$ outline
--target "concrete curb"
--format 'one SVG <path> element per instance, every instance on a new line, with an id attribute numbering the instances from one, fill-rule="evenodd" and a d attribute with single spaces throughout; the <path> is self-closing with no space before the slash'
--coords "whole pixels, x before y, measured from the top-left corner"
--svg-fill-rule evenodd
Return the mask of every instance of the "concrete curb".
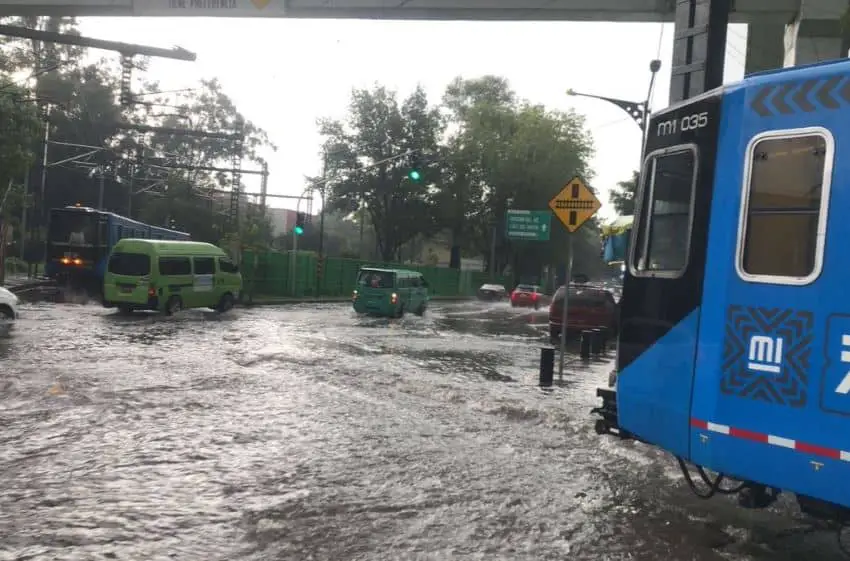
<path id="1" fill-rule="evenodd" d="M 351 303 L 351 297 L 305 297 L 301 298 L 289 297 L 255 297 L 249 302 L 242 302 L 241 305 L 245 307 L 262 306 L 290 305 L 295 304 L 334 304 Z M 431 296 L 430 301 L 465 301 L 474 299 L 473 297 L 463 296 Z"/>

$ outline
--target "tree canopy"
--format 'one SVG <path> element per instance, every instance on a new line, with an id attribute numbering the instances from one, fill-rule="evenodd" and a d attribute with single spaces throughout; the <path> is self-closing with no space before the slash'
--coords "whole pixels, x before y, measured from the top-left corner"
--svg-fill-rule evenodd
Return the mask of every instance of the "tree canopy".
<path id="1" fill-rule="evenodd" d="M 632 177 L 625 181 L 618 182 L 617 186 L 610 191 L 609 196 L 611 202 L 618 214 L 625 216 L 633 215 L 635 210 L 635 196 L 639 180 L 639 172 L 634 171 Z"/>
<path id="2" fill-rule="evenodd" d="M 475 79 L 456 78 L 447 88 L 440 105 L 430 105 L 421 86 L 403 100 L 383 86 L 353 90 L 347 118 L 340 120 L 323 120 L 318 124 L 325 140 L 323 150 L 327 160 L 328 206 L 356 217 L 367 214 L 384 261 L 396 260 L 405 246 L 420 237 L 428 238 L 443 232 L 451 247 L 450 266 L 459 267 L 462 255 L 482 255 L 488 265 L 495 237 L 495 270 L 536 273 L 544 266 L 566 261 L 567 231 L 554 222 L 550 242 L 510 241 L 504 235 L 507 209 L 546 210 L 548 203 L 575 174 L 592 180 L 589 162 L 593 154 L 593 141 L 582 116 L 569 112 L 555 111 L 519 98 L 503 77 L 487 76 Z M 577 234 L 576 258 L 580 267 L 598 270 L 599 237 L 597 223 L 593 220 Z M 414 151 L 425 164 L 420 180 L 411 180 L 408 173 L 415 164 L 403 154 Z"/>

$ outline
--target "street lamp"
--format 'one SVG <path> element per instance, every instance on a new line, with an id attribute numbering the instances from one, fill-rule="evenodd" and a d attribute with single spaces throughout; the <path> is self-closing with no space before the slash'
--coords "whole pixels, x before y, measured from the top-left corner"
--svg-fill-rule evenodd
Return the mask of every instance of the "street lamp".
<path id="1" fill-rule="evenodd" d="M 650 62 L 649 68 L 651 75 L 646 100 L 641 102 L 636 102 L 603 96 L 578 92 L 572 89 L 568 89 L 566 93 L 571 96 L 584 97 L 603 100 L 613 104 L 626 111 L 641 129 L 642 133 L 642 142 L 641 146 L 642 152 L 645 150 L 648 130 L 648 121 L 650 114 L 650 102 L 654 88 L 656 76 L 661 67 L 661 60 L 655 59 Z"/>

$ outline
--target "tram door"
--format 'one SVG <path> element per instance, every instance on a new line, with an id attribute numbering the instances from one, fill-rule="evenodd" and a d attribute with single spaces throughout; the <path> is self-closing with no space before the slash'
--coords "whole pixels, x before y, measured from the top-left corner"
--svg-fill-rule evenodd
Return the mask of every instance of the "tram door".
<path id="1" fill-rule="evenodd" d="M 706 259 L 709 222 L 722 97 L 719 91 L 654 115 L 650 123 L 625 277 L 620 309 L 617 391 L 618 424 L 628 432 L 679 455 L 688 457 L 690 407 Z"/>

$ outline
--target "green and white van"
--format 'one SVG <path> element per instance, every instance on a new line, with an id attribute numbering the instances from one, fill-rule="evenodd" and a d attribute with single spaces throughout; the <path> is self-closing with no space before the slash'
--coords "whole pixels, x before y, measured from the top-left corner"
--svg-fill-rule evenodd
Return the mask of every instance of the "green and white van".
<path id="1" fill-rule="evenodd" d="M 104 278 L 104 306 L 118 308 L 125 313 L 137 310 L 155 310 L 170 315 L 184 308 L 213 308 L 223 312 L 231 310 L 242 288 L 242 278 L 238 268 L 222 249 L 214 245 L 200 242 L 151 240 L 126 238 L 117 242 L 111 253 Z"/>
<path id="2" fill-rule="evenodd" d="M 407 312 L 411 312 L 417 315 L 422 315 L 427 308 L 429 297 L 429 285 L 421 273 L 415 271 L 396 269 L 368 268 L 361 268 L 358 274 L 357 285 L 352 295 L 353 307 L 357 313 L 389 317 L 401 317 Z"/>

